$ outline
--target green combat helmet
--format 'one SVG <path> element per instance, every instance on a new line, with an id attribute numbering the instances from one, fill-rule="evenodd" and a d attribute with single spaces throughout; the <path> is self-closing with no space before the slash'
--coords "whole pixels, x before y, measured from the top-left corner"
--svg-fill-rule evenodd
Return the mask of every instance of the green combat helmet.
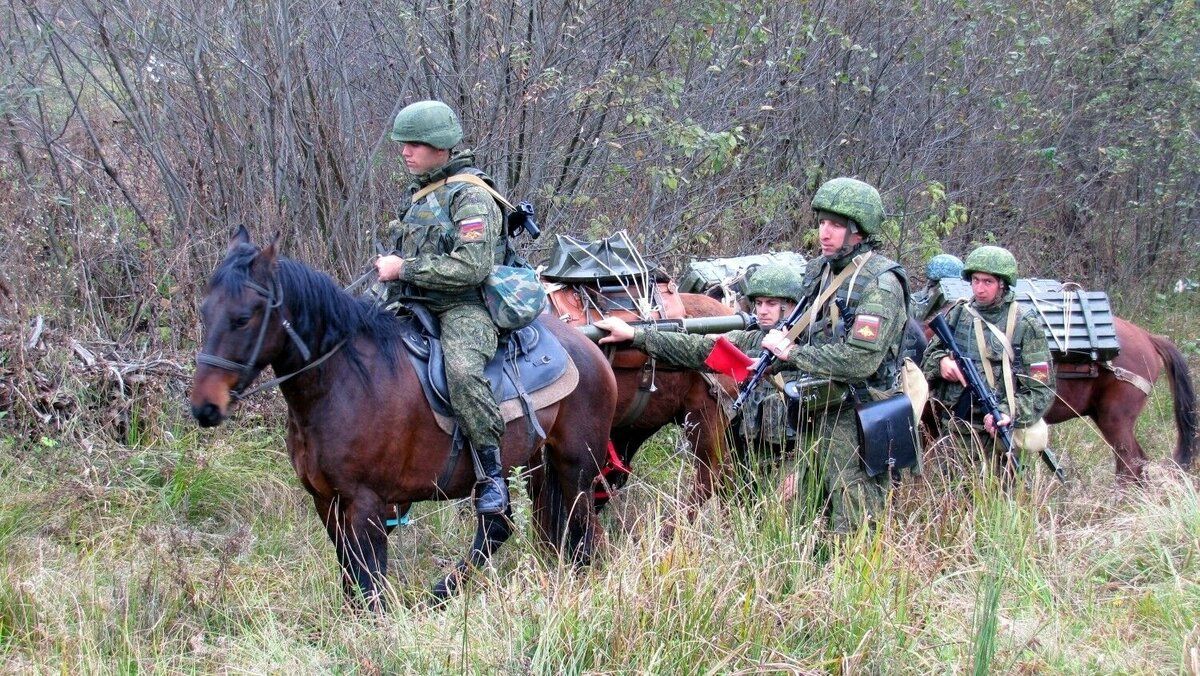
<path id="1" fill-rule="evenodd" d="M 462 126 L 455 112 L 447 104 L 434 100 L 427 100 L 413 103 L 405 107 L 397 113 L 390 136 L 393 141 L 423 143 L 438 149 L 450 149 L 459 143 L 463 136 Z"/>
<path id="2" fill-rule="evenodd" d="M 786 299 L 796 303 L 800 301 L 803 278 L 794 271 L 791 267 L 783 265 L 763 265 L 754 270 L 747 282 L 747 291 L 746 296 L 751 300 L 760 297 L 773 297 Z"/>
<path id="3" fill-rule="evenodd" d="M 879 192 L 867 183 L 849 177 L 839 177 L 822 184 L 812 199 L 812 207 L 815 212 L 828 212 L 852 220 L 864 236 L 872 236 L 879 232 L 884 216 L 883 204 Z"/>
<path id="4" fill-rule="evenodd" d="M 931 282 L 946 279 L 957 279 L 961 277 L 963 268 L 963 262 L 955 256 L 943 253 L 935 256 L 929 260 L 926 266 L 926 274 L 927 280 Z"/>
<path id="5" fill-rule="evenodd" d="M 970 281 L 972 273 L 979 272 L 990 274 L 1005 281 L 1010 287 L 1015 285 L 1018 273 L 1016 258 L 1006 249 L 996 246 L 987 245 L 977 248 L 968 255 L 962 271 L 962 279 Z"/>

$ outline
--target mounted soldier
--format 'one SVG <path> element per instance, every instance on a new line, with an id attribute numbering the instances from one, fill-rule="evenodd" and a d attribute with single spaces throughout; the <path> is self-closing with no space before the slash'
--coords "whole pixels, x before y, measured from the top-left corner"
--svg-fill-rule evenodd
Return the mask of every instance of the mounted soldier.
<path id="1" fill-rule="evenodd" d="M 509 499 L 498 445 L 505 426 L 484 369 L 497 351 L 499 332 L 484 302 L 482 286 L 495 264 L 502 262 L 505 254 L 504 221 L 489 178 L 474 166 L 474 153 L 468 149 L 454 150 L 464 135 L 456 112 L 440 101 L 422 101 L 405 106 L 396 116 L 390 138 L 402 144 L 403 161 L 413 180 L 409 187 L 410 203 L 402 218 L 389 224 L 385 238 L 395 246 L 394 252 L 379 258 L 375 264 L 380 282 L 386 283 L 389 300 L 403 297 L 419 299 L 439 320 L 450 403 L 461 431 L 469 443 L 485 478 L 478 484 L 475 502 L 479 514 L 499 514 L 507 511 Z"/>

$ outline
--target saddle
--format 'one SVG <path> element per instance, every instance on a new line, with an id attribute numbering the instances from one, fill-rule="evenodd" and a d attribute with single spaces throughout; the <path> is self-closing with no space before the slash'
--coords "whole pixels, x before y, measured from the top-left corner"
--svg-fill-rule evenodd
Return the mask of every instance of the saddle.
<path id="1" fill-rule="evenodd" d="M 563 399 L 576 388 L 579 376 L 575 365 L 561 343 L 539 320 L 517 331 L 502 333 L 497 353 L 484 369 L 505 423 L 520 417 L 529 417 L 534 430 L 544 438 L 544 434 L 534 415 L 536 410 Z M 412 314 L 400 318 L 401 330 L 400 336 L 423 391 L 441 429 L 449 434 L 453 434 L 455 423 L 450 405 L 438 321 L 426 308 L 416 303 L 406 305 Z"/>

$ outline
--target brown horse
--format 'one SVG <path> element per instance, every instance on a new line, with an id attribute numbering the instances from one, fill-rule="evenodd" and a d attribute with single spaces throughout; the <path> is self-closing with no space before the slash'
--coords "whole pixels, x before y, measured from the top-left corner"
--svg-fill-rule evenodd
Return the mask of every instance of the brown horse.
<path id="1" fill-rule="evenodd" d="M 1120 349 L 1118 356 L 1109 362 L 1079 365 L 1055 363 L 1056 397 L 1044 419 L 1050 425 L 1085 416 L 1092 420 L 1114 453 L 1116 478 L 1120 484 L 1141 482 L 1147 457 L 1135 435 L 1136 420 L 1149 400 L 1151 387 L 1165 369 L 1171 389 L 1178 440 L 1173 459 L 1181 468 L 1188 469 L 1192 461 L 1197 430 L 1196 396 L 1184 357 L 1169 338 L 1152 334 L 1136 324 L 1114 316 L 1114 324 Z M 936 417 L 928 406 L 922 419 L 928 429 L 936 428 Z"/>
<path id="2" fill-rule="evenodd" d="M 680 425 L 691 447 L 694 459 L 694 478 L 690 492 L 684 503 L 688 520 L 693 520 L 699 509 L 711 496 L 723 477 L 726 465 L 726 445 L 725 432 L 728 422 L 719 400 L 721 393 L 736 396 L 736 384 L 728 376 L 704 375 L 695 371 L 678 369 L 658 361 L 653 374 L 653 391 L 645 401 L 644 408 L 629 422 L 621 422 L 638 397 L 639 389 L 648 386 L 643 381 L 642 369 L 614 367 L 618 395 L 615 418 L 617 422 L 611 431 L 611 438 L 619 458 L 627 468 L 641 445 L 661 428 L 672 423 Z M 705 295 L 680 293 L 686 317 L 704 317 L 730 315 L 734 311 Z M 624 484 L 626 474 L 616 472 L 608 477 L 610 482 L 618 487 Z M 669 521 L 663 532 L 664 537 L 670 536 L 673 526 Z"/>
<path id="3" fill-rule="evenodd" d="M 279 385 L 288 407 L 287 448 L 300 481 L 312 497 L 341 564 L 343 589 L 352 601 L 359 592 L 371 608 L 382 608 L 382 582 L 387 570 L 387 521 L 391 505 L 470 496 L 475 480 L 470 463 L 450 454 L 451 440 L 438 426 L 400 339 L 400 323 L 395 317 L 341 291 L 330 278 L 295 261 L 277 257 L 275 242 L 259 250 L 242 227 L 231 241 L 226 258 L 213 275 L 201 309 L 205 332 L 190 398 L 193 414 L 203 427 L 218 425 L 227 415 L 229 406 L 268 364 L 286 379 Z M 547 439 L 533 444 L 522 418 L 510 423 L 502 442 L 504 464 L 530 466 L 528 486 L 539 536 L 554 549 L 565 545 L 565 556 L 577 564 L 589 563 L 598 534 L 592 489 L 604 457 L 616 396 L 614 379 L 602 353 L 588 339 L 553 318 L 543 318 L 546 327 L 560 340 L 578 370 L 579 383 L 570 395 L 536 412 Z M 433 587 L 438 601 L 455 593 L 469 567 L 481 565 L 512 533 L 505 516 L 479 518 L 471 553 Z"/>
<path id="4" fill-rule="evenodd" d="M 1084 416 L 1091 418 L 1114 453 L 1116 477 L 1120 483 L 1141 482 L 1147 457 L 1134 433 L 1136 420 L 1147 404 L 1150 394 L 1138 386 L 1150 387 L 1165 369 L 1171 389 L 1178 441 L 1172 458 L 1181 467 L 1187 470 L 1192 461 L 1197 430 L 1196 397 L 1185 359 L 1173 342 L 1163 336 L 1154 335 L 1134 323 L 1114 317 L 1117 337 L 1121 349 L 1117 357 L 1108 363 L 1094 365 L 1093 373 L 1080 374 L 1066 364 L 1056 364 L 1056 398 L 1045 419 L 1049 425 Z"/>

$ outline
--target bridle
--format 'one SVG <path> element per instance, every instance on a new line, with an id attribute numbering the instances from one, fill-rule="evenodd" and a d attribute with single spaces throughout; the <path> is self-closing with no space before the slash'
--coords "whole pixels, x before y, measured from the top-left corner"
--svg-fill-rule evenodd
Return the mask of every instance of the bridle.
<path id="1" fill-rule="evenodd" d="M 294 372 L 271 379 L 248 391 L 242 391 L 251 384 L 257 375 L 256 363 L 264 343 L 271 313 L 282 306 L 284 300 L 281 288 L 276 277 L 272 276 L 269 286 L 265 287 L 249 279 L 244 282 L 247 287 L 263 296 L 266 300 L 265 310 L 253 348 L 245 363 L 241 364 L 216 355 L 200 352 L 196 356 L 197 363 L 238 373 L 240 377 L 230 393 L 235 400 L 242 400 L 258 392 L 275 386 L 303 372 L 318 366 L 339 350 L 346 343 L 344 339 L 315 361 L 311 361 L 311 351 L 294 329 L 288 318 L 280 317 L 281 325 L 300 353 L 306 365 Z"/>

